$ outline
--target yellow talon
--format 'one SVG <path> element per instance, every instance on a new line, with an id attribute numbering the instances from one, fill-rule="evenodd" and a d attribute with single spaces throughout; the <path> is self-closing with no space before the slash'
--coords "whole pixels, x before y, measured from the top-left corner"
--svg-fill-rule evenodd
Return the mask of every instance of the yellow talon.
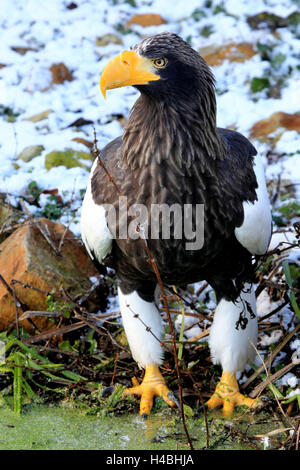
<path id="1" fill-rule="evenodd" d="M 234 373 L 227 372 L 223 372 L 220 382 L 217 385 L 215 392 L 206 404 L 211 409 L 215 408 L 219 406 L 223 405 L 223 413 L 225 417 L 229 417 L 232 413 L 236 405 L 245 405 L 250 408 L 257 406 L 259 400 L 245 397 L 240 393 L 237 381 Z"/>
<path id="2" fill-rule="evenodd" d="M 175 406 L 175 402 L 169 398 L 170 391 L 166 385 L 164 379 L 161 374 L 157 365 L 147 365 L 145 372 L 145 376 L 142 383 L 139 385 L 136 378 L 133 378 L 132 381 L 134 386 L 131 388 L 125 389 L 122 396 L 132 395 L 136 395 L 141 396 L 140 407 L 140 415 L 149 415 L 153 405 L 153 400 L 155 396 L 159 396 L 163 398 L 168 405 L 172 407 Z"/>

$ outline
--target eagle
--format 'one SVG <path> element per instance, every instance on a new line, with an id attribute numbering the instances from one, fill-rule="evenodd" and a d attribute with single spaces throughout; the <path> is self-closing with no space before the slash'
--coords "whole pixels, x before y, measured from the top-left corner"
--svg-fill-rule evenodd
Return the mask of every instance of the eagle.
<path id="1" fill-rule="evenodd" d="M 94 161 L 82 207 L 81 220 L 82 238 L 88 253 L 101 271 L 105 265 L 114 268 L 118 282 L 118 295 L 123 324 L 133 358 L 146 373 L 140 385 L 135 378 L 132 388 L 125 389 L 124 395 L 140 395 L 140 414 L 145 417 L 150 414 L 155 396 L 161 396 L 171 407 L 176 404 L 160 371 L 164 353 L 162 345 L 163 325 L 156 301 L 157 278 L 145 249 L 145 242 L 157 268 L 164 286 L 182 286 L 204 280 L 215 290 L 217 304 L 209 338 L 209 344 L 212 361 L 222 366 L 222 375 L 213 394 L 206 404 L 210 409 L 222 406 L 224 415 L 229 416 L 236 405 L 257 406 L 258 402 L 240 393 L 236 375 L 256 356 L 257 330 L 256 302 L 254 289 L 255 271 L 255 255 L 266 254 L 271 236 L 271 214 L 262 161 L 250 141 L 236 131 L 216 127 L 215 81 L 212 72 L 198 52 L 176 34 L 167 32 L 148 37 L 129 50 L 123 52 L 108 62 L 101 74 L 100 87 L 105 98 L 107 90 L 133 85 L 141 94 L 132 108 L 123 134 L 106 145 Z"/>

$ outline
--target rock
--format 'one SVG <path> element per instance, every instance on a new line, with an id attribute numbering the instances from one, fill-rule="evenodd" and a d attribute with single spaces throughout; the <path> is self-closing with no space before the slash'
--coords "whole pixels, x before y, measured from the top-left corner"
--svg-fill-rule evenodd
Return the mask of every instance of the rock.
<path id="1" fill-rule="evenodd" d="M 49 109 L 25 119 L 26 121 L 37 122 L 44 120 L 49 116 L 49 114 L 53 112 L 53 110 Z"/>
<path id="2" fill-rule="evenodd" d="M 199 52 L 209 66 L 216 66 L 222 64 L 224 60 L 228 60 L 231 62 L 244 62 L 254 56 L 257 52 L 252 44 L 248 43 L 243 43 L 237 44 L 231 43 L 225 46 L 211 46 L 199 49 Z"/>
<path id="3" fill-rule="evenodd" d="M 122 39 L 117 35 L 112 33 L 108 33 L 100 37 L 97 37 L 95 42 L 96 44 L 96 46 L 105 46 L 109 44 L 115 44 L 122 45 L 123 43 Z"/>
<path id="4" fill-rule="evenodd" d="M 30 47 L 23 47 L 13 46 L 10 48 L 21 55 L 25 55 L 28 52 L 38 52 L 38 49 Z"/>
<path id="5" fill-rule="evenodd" d="M 296 114 L 290 114 L 282 112 L 277 112 L 272 114 L 268 119 L 261 120 L 254 124 L 251 130 L 251 137 L 258 138 L 262 138 L 274 132 L 279 128 L 282 127 L 288 130 L 295 130 L 300 134 L 300 116 Z"/>
<path id="6" fill-rule="evenodd" d="M 61 84 L 65 82 L 66 81 L 72 81 L 73 79 L 72 73 L 69 70 L 64 63 L 61 63 L 57 64 L 53 64 L 50 69 L 52 73 L 52 83 L 55 84 Z"/>
<path id="7" fill-rule="evenodd" d="M 256 29 L 264 28 L 266 26 L 273 30 L 279 27 L 283 27 L 287 26 L 287 23 L 285 19 L 277 15 L 267 12 L 261 12 L 261 13 L 251 16 L 247 17 L 247 22 L 251 28 Z"/>
<path id="8" fill-rule="evenodd" d="M 93 124 L 93 121 L 89 120 L 87 120 L 84 118 L 79 118 L 77 119 L 67 126 L 67 128 L 72 127 L 81 127 L 85 125 L 88 125 Z"/>
<path id="9" fill-rule="evenodd" d="M 81 151 L 76 151 L 71 149 L 67 149 L 64 151 L 53 151 L 49 153 L 45 156 L 45 168 L 48 170 L 54 167 L 60 166 L 62 165 L 69 169 L 75 167 L 80 167 L 85 169 L 89 171 L 90 166 L 83 163 L 79 160 L 93 161 L 93 156 L 89 153 Z"/>
<path id="10" fill-rule="evenodd" d="M 18 155 L 18 159 L 22 159 L 23 161 L 28 162 L 30 161 L 37 156 L 41 155 L 41 154 L 44 149 L 45 148 L 41 145 L 31 145 L 33 146 L 28 146 L 24 148 L 20 154 Z"/>
<path id="11" fill-rule="evenodd" d="M 289 15 L 285 18 L 268 12 L 262 12 L 258 14 L 251 16 L 247 17 L 247 22 L 252 29 L 265 29 L 266 25 L 272 31 L 278 28 L 282 28 L 292 26 L 297 26 L 300 22 L 300 13 L 296 11 Z"/>
<path id="12" fill-rule="evenodd" d="M 0 202 L 0 243 L 2 243 L 18 226 L 24 219 L 24 213 L 16 209 L 12 206 L 3 202 Z"/>
<path id="13" fill-rule="evenodd" d="M 159 14 L 136 14 L 131 17 L 131 19 L 126 23 L 126 28 L 129 28 L 131 25 L 136 24 L 144 27 L 151 26 L 155 26 L 165 24 L 167 24 L 167 21 Z"/>
<path id="14" fill-rule="evenodd" d="M 17 280 L 46 292 L 53 292 L 61 296 L 60 287 L 62 287 L 73 297 L 87 293 L 93 287 L 89 277 L 97 277 L 97 272 L 82 246 L 72 233 L 63 225 L 44 218 L 37 220 L 39 224 L 48 235 L 54 246 L 58 248 L 60 241 L 64 235 L 64 241 L 61 251 L 61 258 L 56 254 L 33 221 L 25 224 L 17 230 L 0 245 L 0 273 L 9 285 L 13 279 Z M 46 300 L 46 294 L 15 284 L 16 296 L 30 310 L 42 311 L 47 309 Z M 0 330 L 6 330 L 15 319 L 15 306 L 13 298 L 4 285 L 0 282 Z M 34 317 L 34 322 L 40 330 L 49 329 L 49 321 L 43 317 Z M 22 324 L 29 332 L 32 328 L 27 319 Z M 22 314 L 21 308 L 18 314 Z"/>
<path id="15" fill-rule="evenodd" d="M 77 8 L 79 6 L 74 2 L 69 3 L 66 7 L 67 9 L 72 10 Z"/>

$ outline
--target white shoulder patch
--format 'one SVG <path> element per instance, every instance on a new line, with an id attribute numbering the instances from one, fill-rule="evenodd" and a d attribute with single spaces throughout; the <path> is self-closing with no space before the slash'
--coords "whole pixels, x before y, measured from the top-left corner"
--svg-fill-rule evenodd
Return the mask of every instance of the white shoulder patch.
<path id="1" fill-rule="evenodd" d="M 96 258 L 99 263 L 109 254 L 111 250 L 113 237 L 107 225 L 106 218 L 106 212 L 103 206 L 95 204 L 92 196 L 91 185 L 91 181 L 97 162 L 95 159 L 90 175 L 88 185 L 82 206 L 81 215 L 81 231 L 82 239 L 89 254 L 92 259 Z"/>
<path id="2" fill-rule="evenodd" d="M 244 221 L 241 227 L 235 228 L 235 235 L 237 239 L 250 253 L 260 255 L 266 253 L 270 242 L 272 231 L 272 222 L 269 198 L 267 191 L 263 164 L 260 156 L 256 155 L 254 162 L 254 170 L 256 175 L 258 186 L 256 191 L 258 200 L 253 203 L 249 202 L 243 202 L 244 214 Z"/>

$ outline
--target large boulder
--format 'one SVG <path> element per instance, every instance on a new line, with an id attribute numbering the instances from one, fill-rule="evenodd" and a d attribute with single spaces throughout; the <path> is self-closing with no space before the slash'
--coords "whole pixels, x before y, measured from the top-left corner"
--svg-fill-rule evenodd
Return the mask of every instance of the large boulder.
<path id="1" fill-rule="evenodd" d="M 0 246 L 0 273 L 9 286 L 13 279 L 17 280 L 46 292 L 53 292 L 62 295 L 59 290 L 62 286 L 73 297 L 84 294 L 90 290 L 93 284 L 90 278 L 98 275 L 97 271 L 77 239 L 64 225 L 42 218 L 43 219 L 32 220 L 22 226 L 6 239 Z M 17 297 L 28 310 L 42 311 L 47 309 L 46 300 L 46 294 L 33 289 L 16 283 L 15 288 Z M 5 330 L 14 322 L 16 314 L 14 298 L 2 282 L 0 286 L 0 330 Z M 43 317 L 34 317 L 34 323 L 42 330 L 49 328 L 49 321 Z M 25 320 L 21 325 L 30 331 L 31 325 Z M 63 237 L 63 241 L 59 257 L 58 248 Z M 43 231 L 51 242 L 47 241 L 41 230 Z M 22 313 L 22 309 L 18 309 L 19 317 Z"/>

